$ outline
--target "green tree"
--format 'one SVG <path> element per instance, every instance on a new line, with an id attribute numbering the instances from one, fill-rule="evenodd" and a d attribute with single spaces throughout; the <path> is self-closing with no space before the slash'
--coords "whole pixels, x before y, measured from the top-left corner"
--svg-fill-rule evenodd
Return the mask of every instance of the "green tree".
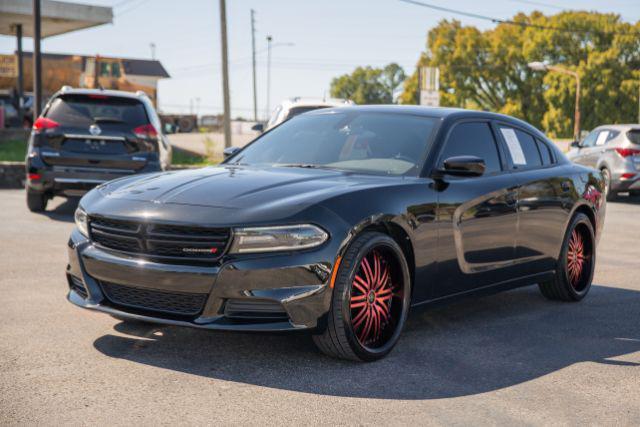
<path id="1" fill-rule="evenodd" d="M 512 21 L 547 27 L 541 28 L 502 24 L 483 32 L 474 27 L 464 26 L 458 21 L 443 20 L 429 32 L 426 52 L 421 55 L 417 66 L 437 66 L 440 70 L 441 105 L 495 111 L 519 117 L 547 130 L 553 136 L 572 136 L 573 116 L 575 97 L 575 79 L 564 75 L 534 71 L 526 65 L 532 61 L 547 61 L 576 71 L 580 74 L 582 86 L 581 94 L 582 128 L 589 129 L 603 123 L 615 123 L 635 121 L 637 116 L 637 103 L 640 60 L 640 22 L 634 25 L 622 22 L 619 15 L 572 11 L 550 16 L 537 12 L 516 15 Z M 418 77 L 416 72 L 404 82 L 404 91 L 400 98 L 402 103 L 418 103 Z"/>
<path id="2" fill-rule="evenodd" d="M 393 102 L 393 96 L 394 92 L 403 82 L 406 78 L 404 71 L 398 64 L 392 63 L 383 68 L 363 67 L 357 67 L 351 74 L 347 74 L 337 77 L 332 80 L 330 90 L 331 96 L 341 98 L 350 99 L 359 104 L 388 104 Z"/>

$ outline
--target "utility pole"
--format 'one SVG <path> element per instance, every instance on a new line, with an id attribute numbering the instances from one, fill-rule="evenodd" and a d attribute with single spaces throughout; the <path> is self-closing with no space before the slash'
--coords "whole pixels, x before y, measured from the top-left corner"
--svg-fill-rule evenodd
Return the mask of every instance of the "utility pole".
<path id="1" fill-rule="evenodd" d="M 267 44 L 267 89 L 266 112 L 266 118 L 269 119 L 270 109 L 270 92 L 271 70 L 271 55 L 272 41 L 273 39 L 271 35 L 266 36 Z"/>
<path id="2" fill-rule="evenodd" d="M 220 0 L 220 10 L 221 32 L 222 56 L 222 67 L 224 106 L 224 126 L 225 148 L 231 147 L 231 132 L 230 117 L 231 113 L 230 106 L 229 83 L 228 66 L 227 30 L 226 19 L 226 0 Z"/>
<path id="3" fill-rule="evenodd" d="M 33 41 L 34 45 L 33 62 L 33 76 L 34 80 L 33 85 L 34 90 L 33 123 L 39 116 L 41 111 L 42 97 L 42 88 L 41 45 L 41 4 L 40 0 L 33 0 Z"/>
<path id="4" fill-rule="evenodd" d="M 258 122 L 257 107 L 257 94 L 256 71 L 256 56 L 255 33 L 255 10 L 251 9 L 251 20 L 252 42 L 252 57 L 253 79 L 253 101 L 254 117 L 254 121 Z"/>
<path id="5" fill-rule="evenodd" d="M 23 66 L 23 56 L 22 39 L 23 29 L 22 24 L 17 24 L 16 27 L 17 49 L 17 62 L 18 74 L 17 83 L 18 105 L 19 122 L 22 127 L 25 123 L 24 118 L 24 88 L 23 77 L 24 73 Z"/>

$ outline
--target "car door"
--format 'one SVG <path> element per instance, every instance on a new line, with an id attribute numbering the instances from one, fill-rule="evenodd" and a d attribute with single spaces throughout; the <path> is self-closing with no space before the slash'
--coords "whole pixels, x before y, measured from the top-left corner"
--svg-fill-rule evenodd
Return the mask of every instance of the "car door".
<path id="1" fill-rule="evenodd" d="M 436 167 L 441 168 L 446 159 L 454 156 L 469 155 L 480 157 L 485 161 L 486 171 L 481 177 L 463 177 L 443 176 L 438 189 L 436 220 L 438 225 L 438 274 L 432 297 L 436 298 L 467 291 L 512 278 L 515 274 L 510 267 L 515 257 L 515 241 L 517 228 L 516 187 L 509 172 L 505 170 L 504 154 L 499 150 L 493 130 L 488 121 L 462 121 L 453 125 L 438 156 Z"/>
<path id="2" fill-rule="evenodd" d="M 554 270 L 560 246 L 564 237 L 564 228 L 567 221 L 568 211 L 563 207 L 571 205 L 572 181 L 569 176 L 563 176 L 555 165 L 556 159 L 547 142 L 537 138 L 525 129 L 509 123 L 496 123 L 497 133 L 506 154 L 508 166 L 518 187 L 518 228 L 515 247 L 516 249 L 515 262 L 518 267 L 518 274 L 522 277 L 547 271 Z"/>

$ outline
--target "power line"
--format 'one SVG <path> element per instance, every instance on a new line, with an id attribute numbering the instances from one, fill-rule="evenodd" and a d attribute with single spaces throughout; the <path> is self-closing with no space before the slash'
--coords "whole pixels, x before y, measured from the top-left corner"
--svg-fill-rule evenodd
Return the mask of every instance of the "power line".
<path id="1" fill-rule="evenodd" d="M 618 35 L 626 35 L 639 36 L 640 33 L 636 32 L 623 32 L 588 29 L 573 29 L 551 26 L 528 23 L 502 19 L 458 10 L 439 6 L 413 0 L 399 0 L 399 1 L 423 7 L 469 17 L 477 19 L 484 20 L 499 24 L 504 24 L 541 29 L 573 33 L 586 33 L 584 34 L 596 33 Z"/>
<path id="2" fill-rule="evenodd" d="M 148 2 L 148 0 L 142 0 L 135 4 L 134 4 L 130 7 L 120 12 L 115 14 L 116 17 L 119 17 L 136 9 L 142 5 Z"/>
<path id="3" fill-rule="evenodd" d="M 561 6 L 560 6 L 542 2 L 529 0 L 512 0 L 510 1 L 525 4 L 550 8 L 558 10 L 566 10 L 569 9 Z"/>

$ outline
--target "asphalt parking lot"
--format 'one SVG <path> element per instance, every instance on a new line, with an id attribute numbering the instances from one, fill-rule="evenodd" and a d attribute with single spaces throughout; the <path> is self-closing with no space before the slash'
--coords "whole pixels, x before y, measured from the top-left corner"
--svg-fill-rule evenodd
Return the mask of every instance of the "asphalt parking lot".
<path id="1" fill-rule="evenodd" d="M 609 203 L 605 228 L 599 247 L 594 287 L 585 302 L 574 304 L 548 302 L 533 287 L 412 314 L 402 339 L 388 358 L 373 364 L 357 364 L 330 359 L 320 354 L 306 335 L 261 335 L 224 333 L 142 324 L 125 324 L 103 314 L 84 311 L 67 303 L 65 273 L 67 240 L 76 203 L 56 198 L 44 216 L 27 211 L 22 190 L 1 190 L 0 195 L 0 424 L 216 424 L 476 424 L 640 425 L 640 263 L 638 253 L 640 238 L 640 199 Z"/>

